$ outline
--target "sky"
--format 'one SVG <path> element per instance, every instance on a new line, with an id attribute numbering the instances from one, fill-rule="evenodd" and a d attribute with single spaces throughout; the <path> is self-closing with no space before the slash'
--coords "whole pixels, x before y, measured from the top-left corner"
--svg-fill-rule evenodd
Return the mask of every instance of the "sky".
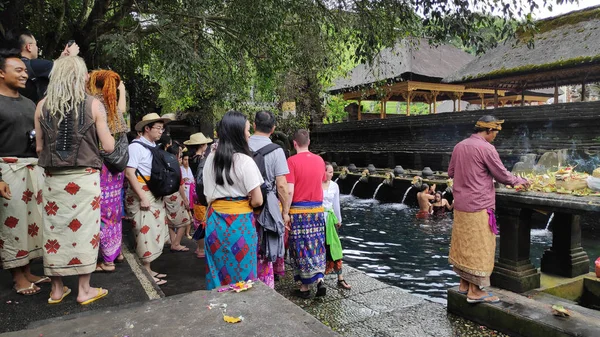
<path id="1" fill-rule="evenodd" d="M 600 0 L 579 0 L 579 4 L 576 3 L 572 4 L 567 4 L 559 5 L 553 4 L 553 8 L 552 12 L 545 8 L 537 11 L 535 18 L 539 19 L 556 16 L 562 14 L 581 9 L 592 6 L 600 5 Z M 555 3 L 555 0 L 548 1 Z"/>

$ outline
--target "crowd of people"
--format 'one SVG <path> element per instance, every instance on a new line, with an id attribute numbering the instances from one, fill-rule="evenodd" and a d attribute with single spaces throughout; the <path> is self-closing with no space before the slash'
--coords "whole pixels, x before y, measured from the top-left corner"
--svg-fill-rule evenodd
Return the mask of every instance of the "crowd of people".
<path id="1" fill-rule="evenodd" d="M 121 251 L 123 219 L 129 218 L 135 240 L 135 251 L 142 264 L 157 285 L 167 284 L 167 275 L 152 268 L 152 263 L 162 254 L 165 243 L 169 243 L 171 252 L 190 252 L 181 240 L 185 237 L 197 241 L 195 256 L 206 261 L 206 289 L 257 279 L 271 287 L 285 272 L 284 257 L 289 256 L 296 280 L 301 284 L 298 295 L 305 298 L 310 296 L 309 286 L 316 283 L 316 296 L 325 296 L 324 276 L 326 272 L 336 272 L 340 288 L 351 289 L 342 274 L 342 250 L 337 230 L 341 225 L 338 185 L 331 180 L 333 167 L 308 150 L 310 142 L 308 130 L 297 130 L 293 142 L 297 154 L 287 159 L 285 149 L 270 140 L 277 124 L 273 112 L 259 111 L 254 118 L 252 137 L 250 122 L 244 114 L 230 110 L 217 124 L 218 142 L 200 133 L 193 134 L 181 144 L 164 134 L 171 117 L 150 113 L 134 126 L 135 140 L 128 142 L 129 125 L 126 120 L 125 83 L 115 71 L 99 69 L 89 72 L 75 43 L 69 43 L 56 61 L 37 60 L 37 41 L 28 31 L 13 33 L 12 44 L 0 49 L 0 158 L 0 256 L 3 268 L 12 272 L 15 292 L 24 296 L 40 293 L 43 282 L 52 284 L 48 304 L 59 304 L 72 291 L 61 282 L 64 276 L 79 276 L 77 302 L 85 305 L 106 296 L 109 290 L 90 286 L 92 272 L 114 272 L 124 258 Z M 171 186 L 156 173 L 158 165 L 167 163 L 169 158 L 176 158 L 176 184 L 167 193 L 157 192 L 156 185 Z M 30 261 L 43 258 L 44 275 L 32 275 Z"/>
<path id="2" fill-rule="evenodd" d="M 128 142 L 129 125 L 126 121 L 125 85 L 118 74 L 110 70 L 96 70 L 89 72 L 74 43 L 67 44 L 60 58 L 54 61 L 37 62 L 36 40 L 28 31 L 13 34 L 14 48 L 0 48 L 0 244 L 1 267 L 12 272 L 15 293 L 26 295 L 38 294 L 42 283 L 52 284 L 48 304 L 58 304 L 72 291 L 63 284 L 62 277 L 78 275 L 77 302 L 85 306 L 107 295 L 109 290 L 90 286 L 91 272 L 114 272 L 116 262 L 122 261 L 122 223 L 125 212 L 130 221 L 135 239 L 135 253 L 158 286 L 167 284 L 167 275 L 151 268 L 151 263 L 162 255 L 165 242 L 169 242 L 171 252 L 190 252 L 181 239 L 192 238 L 198 243 L 194 254 L 206 262 L 206 283 L 209 290 L 241 281 L 260 280 L 270 287 L 285 273 L 284 256 L 288 256 L 295 280 L 301 284 L 296 294 L 304 299 L 311 296 L 311 285 L 315 285 L 316 297 L 325 296 L 324 274 L 336 273 L 338 288 L 351 289 L 342 272 L 342 248 L 337 231 L 342 223 L 338 185 L 332 180 L 333 166 L 309 151 L 310 139 L 308 130 L 298 130 L 293 137 L 294 155 L 286 159 L 286 151 L 270 140 L 277 123 L 273 112 L 261 111 L 254 116 L 254 134 L 250 135 L 251 123 L 243 113 L 229 110 L 217 124 L 217 142 L 197 132 L 181 144 L 164 135 L 171 117 L 150 113 L 135 125 L 135 140 Z M 476 123 L 474 135 L 455 146 L 448 173 L 454 180 L 454 202 L 450 205 L 440 192 L 424 184 L 418 195 L 420 210 L 418 217 L 443 214 L 454 209 L 454 221 L 449 259 L 460 279 L 459 291 L 466 294 L 469 302 L 498 302 L 497 297 L 482 290 L 488 284 L 494 261 L 496 227 L 493 179 L 507 185 L 528 185 L 527 181 L 507 173 L 492 143 L 503 122 L 487 115 Z M 44 275 L 32 275 L 30 261 L 43 258 Z"/>

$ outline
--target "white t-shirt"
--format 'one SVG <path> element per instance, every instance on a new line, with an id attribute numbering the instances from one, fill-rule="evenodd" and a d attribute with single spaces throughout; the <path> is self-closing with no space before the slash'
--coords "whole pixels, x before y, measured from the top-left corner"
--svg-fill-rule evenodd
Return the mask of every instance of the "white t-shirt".
<path id="1" fill-rule="evenodd" d="M 340 192 L 338 184 L 334 181 L 330 181 L 329 186 L 327 190 L 323 189 L 323 207 L 327 210 L 332 209 L 337 218 L 340 223 L 342 222 L 340 207 L 340 202 L 339 198 Z"/>
<path id="2" fill-rule="evenodd" d="M 181 166 L 182 178 L 183 179 L 185 183 L 185 180 L 187 177 L 189 182 L 184 184 L 185 193 L 187 198 L 188 197 L 189 199 L 190 189 L 190 184 L 194 182 L 194 177 L 192 173 L 191 168 L 188 166 L 187 170 L 184 166 Z"/>
<path id="3" fill-rule="evenodd" d="M 216 185 L 216 174 L 213 165 L 215 155 L 212 151 L 207 158 L 205 164 L 203 171 L 204 194 L 208 203 L 220 198 L 231 197 L 245 197 L 255 188 L 261 185 L 264 181 L 260 172 L 256 164 L 252 158 L 244 154 L 238 153 L 234 153 L 230 175 L 233 181 L 233 185 L 229 185 L 224 175 L 224 185 Z"/>
<path id="4" fill-rule="evenodd" d="M 129 160 L 127 164 L 127 167 L 138 169 L 142 175 L 147 176 L 151 176 L 152 160 L 153 156 L 150 150 L 139 144 L 136 142 L 141 142 L 150 146 L 154 147 L 157 145 L 153 142 L 151 142 L 142 136 L 131 143 L 128 147 L 129 156 Z"/>

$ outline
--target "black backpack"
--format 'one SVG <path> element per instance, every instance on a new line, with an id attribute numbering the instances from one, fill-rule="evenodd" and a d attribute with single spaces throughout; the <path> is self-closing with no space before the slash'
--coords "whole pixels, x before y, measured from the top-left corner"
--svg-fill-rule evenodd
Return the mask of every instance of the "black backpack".
<path id="1" fill-rule="evenodd" d="M 19 90 L 20 94 L 32 100 L 36 104 L 44 97 L 47 89 L 48 83 L 49 82 L 48 78 L 38 78 L 35 73 L 31 65 L 31 60 L 27 58 L 22 58 L 22 61 L 25 63 L 28 74 L 28 77 L 25 88 Z"/>
<path id="2" fill-rule="evenodd" d="M 173 194 L 179 190 L 182 178 L 181 171 L 178 160 L 176 156 L 157 147 L 153 147 L 143 143 L 136 141 L 139 144 L 150 150 L 153 156 L 150 180 L 148 182 L 138 170 L 136 170 L 136 174 L 142 177 L 150 190 L 155 197 L 161 197 Z"/>
<path id="3" fill-rule="evenodd" d="M 253 152 L 253 158 L 258 167 L 263 178 L 265 182 L 261 186 L 261 190 L 263 197 L 263 201 L 266 198 L 267 186 L 266 170 L 264 157 L 268 154 L 282 147 L 274 143 L 272 143 L 263 147 L 258 150 Z"/>

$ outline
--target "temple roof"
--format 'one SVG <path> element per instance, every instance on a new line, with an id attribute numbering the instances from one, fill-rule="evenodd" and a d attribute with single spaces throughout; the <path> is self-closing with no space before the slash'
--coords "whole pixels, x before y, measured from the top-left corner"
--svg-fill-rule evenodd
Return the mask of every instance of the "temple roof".
<path id="1" fill-rule="evenodd" d="M 537 21 L 536 25 L 538 30 L 533 38 L 534 48 L 527 47 L 531 37 L 523 34 L 508 40 L 469 63 L 453 74 L 443 79 L 444 83 L 464 84 L 469 87 L 511 89 L 532 89 L 552 87 L 556 85 L 567 85 L 580 84 L 584 81 L 588 83 L 600 81 L 600 6 L 596 6 L 551 18 Z"/>
<path id="2" fill-rule="evenodd" d="M 402 40 L 392 48 L 385 48 L 376 57 L 371 65 L 361 64 L 349 72 L 347 76 L 336 79 L 332 87 L 328 91 L 333 94 L 337 94 L 362 89 L 375 82 L 384 81 L 390 83 L 409 80 L 432 82 L 439 82 L 445 77 L 455 72 L 475 57 L 451 45 L 430 46 L 425 39 Z"/>

